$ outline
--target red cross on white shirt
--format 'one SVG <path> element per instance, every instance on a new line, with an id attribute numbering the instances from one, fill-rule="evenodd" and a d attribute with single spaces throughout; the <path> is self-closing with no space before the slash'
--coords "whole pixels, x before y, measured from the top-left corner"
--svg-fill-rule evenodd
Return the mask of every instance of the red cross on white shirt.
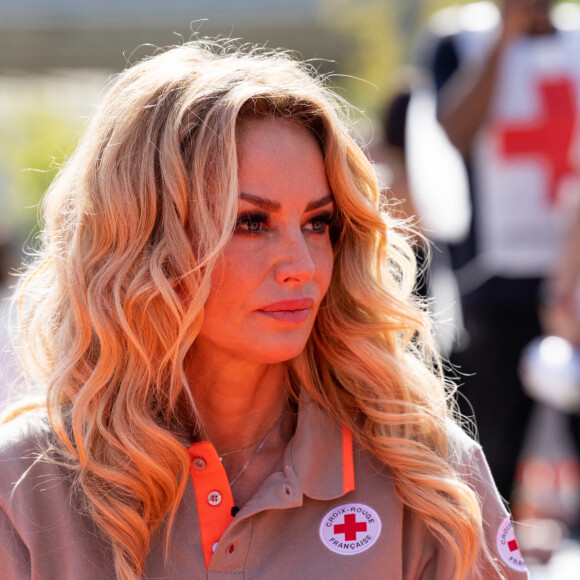
<path id="1" fill-rule="evenodd" d="M 556 203 L 561 180 L 575 171 L 570 161 L 570 157 L 578 110 L 577 112 L 574 83 L 567 77 L 560 78 L 544 79 L 538 83 L 537 88 L 541 109 L 539 116 L 528 121 L 500 123 L 495 128 L 499 137 L 501 154 L 506 160 L 515 157 L 535 158 L 544 165 L 548 174 L 548 198 L 551 203 Z"/>

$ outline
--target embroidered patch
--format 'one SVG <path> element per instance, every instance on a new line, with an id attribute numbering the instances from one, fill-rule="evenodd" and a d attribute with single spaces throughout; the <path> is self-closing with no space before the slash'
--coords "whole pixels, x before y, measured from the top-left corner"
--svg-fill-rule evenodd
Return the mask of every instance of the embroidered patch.
<path id="1" fill-rule="evenodd" d="M 503 562 L 507 564 L 511 568 L 517 571 L 525 572 L 527 569 L 518 545 L 510 518 L 508 515 L 499 526 L 497 537 L 497 550 L 499 555 Z"/>
<path id="2" fill-rule="evenodd" d="M 369 549 L 377 540 L 381 531 L 381 521 L 376 511 L 367 505 L 358 503 L 351 503 L 338 506 L 329 511 L 322 519 L 319 530 L 319 534 L 322 542 L 327 548 L 336 553 L 346 555 L 353 555 Z"/>

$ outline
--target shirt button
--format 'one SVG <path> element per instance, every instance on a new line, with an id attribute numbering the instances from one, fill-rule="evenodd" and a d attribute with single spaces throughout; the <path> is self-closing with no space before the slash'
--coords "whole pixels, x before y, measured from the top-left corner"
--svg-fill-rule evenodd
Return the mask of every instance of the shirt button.
<path id="1" fill-rule="evenodd" d="M 192 463 L 195 469 L 202 470 L 205 468 L 207 464 L 206 460 L 202 457 L 197 456 L 193 459 Z"/>
<path id="2" fill-rule="evenodd" d="M 218 545 L 218 542 L 215 542 L 212 547 L 212 553 L 214 553 Z"/>
<path id="3" fill-rule="evenodd" d="M 208 503 L 213 506 L 216 506 L 220 504 L 222 500 L 222 496 L 220 492 L 216 491 L 213 491 L 208 494 L 207 499 Z"/>

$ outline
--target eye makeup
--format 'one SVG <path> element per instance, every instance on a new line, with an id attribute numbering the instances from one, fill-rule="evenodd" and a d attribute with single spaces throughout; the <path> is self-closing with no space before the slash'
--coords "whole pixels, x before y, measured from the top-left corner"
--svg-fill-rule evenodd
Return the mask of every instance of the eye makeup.
<path id="1" fill-rule="evenodd" d="M 269 213 L 259 210 L 243 211 L 237 218 L 234 233 L 251 234 L 256 234 L 269 229 L 271 225 L 271 217 Z M 320 212 L 308 219 L 303 228 L 312 233 L 319 234 L 324 234 L 336 223 L 334 211 L 330 209 Z"/>

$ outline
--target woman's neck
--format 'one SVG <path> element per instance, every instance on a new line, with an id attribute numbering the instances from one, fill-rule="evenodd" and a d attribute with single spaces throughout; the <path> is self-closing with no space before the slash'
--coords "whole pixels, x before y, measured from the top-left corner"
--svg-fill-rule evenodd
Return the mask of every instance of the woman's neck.
<path id="1" fill-rule="evenodd" d="M 252 446 L 271 428 L 286 406 L 287 401 L 284 386 L 285 365 L 282 363 L 273 365 L 253 364 L 246 361 L 233 360 L 226 357 L 209 357 L 200 353 L 193 356 L 188 371 L 190 386 L 198 411 L 204 422 L 204 438 L 208 438 L 214 445 L 218 453 L 227 453 L 232 450 Z"/>
<path id="2" fill-rule="evenodd" d="M 295 416 L 289 408 L 285 388 L 286 364 L 254 364 L 224 356 L 221 352 L 199 348 L 191 354 L 187 369 L 191 391 L 203 423 L 202 437 L 212 442 L 221 459 L 229 481 L 236 506 L 241 507 L 255 494 L 268 475 L 282 468 L 283 454 L 295 428 Z"/>

